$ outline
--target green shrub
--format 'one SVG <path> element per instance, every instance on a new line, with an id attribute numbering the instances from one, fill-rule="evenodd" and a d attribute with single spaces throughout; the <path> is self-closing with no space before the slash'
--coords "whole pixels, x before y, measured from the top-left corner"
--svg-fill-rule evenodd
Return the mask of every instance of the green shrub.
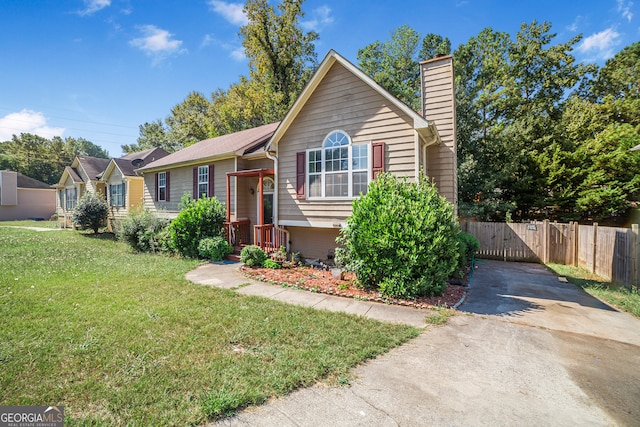
<path id="1" fill-rule="evenodd" d="M 250 245 L 252 246 L 247 246 L 242 249 L 240 257 L 242 262 L 249 266 L 262 266 L 265 261 L 268 258 L 265 252 L 259 247 L 255 245 Z"/>
<path id="2" fill-rule="evenodd" d="M 92 229 L 94 233 L 98 233 L 99 228 L 105 226 L 108 217 L 109 209 L 106 201 L 101 197 L 92 193 L 86 192 L 84 196 L 78 202 L 72 215 L 72 222 L 81 229 Z"/>
<path id="3" fill-rule="evenodd" d="M 163 251 L 163 241 L 162 232 L 167 226 L 169 221 L 158 217 L 154 214 L 146 210 L 138 212 L 131 212 L 127 218 L 117 224 L 115 232 L 118 239 L 126 243 L 138 252 L 158 252 Z"/>
<path id="4" fill-rule="evenodd" d="M 468 233 L 464 232 L 460 232 L 457 237 L 459 242 L 458 246 L 459 250 L 458 261 L 458 270 L 464 270 L 469 264 L 476 251 L 479 249 L 480 245 L 479 241 L 472 235 Z"/>
<path id="5" fill-rule="evenodd" d="M 424 176 L 416 182 L 409 182 L 405 179 L 399 179 L 388 173 L 381 175 L 370 184 L 367 194 L 353 202 L 353 212 L 337 241 L 341 245 L 336 252 L 336 261 L 355 273 L 360 285 L 366 288 L 378 288 L 383 295 L 398 298 L 412 298 L 441 294 L 446 288 L 446 280 L 456 269 L 458 262 L 458 230 L 453 213 L 453 206 L 437 193 L 435 186 Z"/>
<path id="6" fill-rule="evenodd" d="M 274 260 L 269 258 L 268 258 L 262 263 L 263 267 L 273 269 L 277 269 L 281 268 L 281 264 Z"/>
<path id="7" fill-rule="evenodd" d="M 198 250 L 201 257 L 215 261 L 222 261 L 225 257 L 233 252 L 233 247 L 228 243 L 226 239 L 218 235 L 217 237 L 205 238 L 200 241 L 198 246 Z"/>
<path id="8" fill-rule="evenodd" d="M 197 258 L 199 254 L 198 245 L 203 238 L 221 236 L 223 233 L 223 225 L 226 218 L 225 207 L 215 198 L 201 198 L 197 200 L 193 201 L 188 193 L 181 200 L 182 209 L 176 218 L 169 224 L 169 244 L 172 249 L 178 253 L 186 257 Z"/>

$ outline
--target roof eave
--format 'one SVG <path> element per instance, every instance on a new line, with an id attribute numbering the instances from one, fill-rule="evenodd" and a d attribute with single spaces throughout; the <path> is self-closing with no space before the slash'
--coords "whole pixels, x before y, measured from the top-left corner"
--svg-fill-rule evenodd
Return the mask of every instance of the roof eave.
<path id="1" fill-rule="evenodd" d="M 439 133 L 436 126 L 434 122 L 423 119 L 419 120 L 414 120 L 414 128 L 424 142 L 425 142 L 426 146 L 437 145 L 442 143 Z"/>
<path id="2" fill-rule="evenodd" d="M 201 164 L 230 159 L 237 157 L 232 151 L 228 153 L 223 153 L 218 155 L 200 158 L 192 160 L 188 160 L 176 163 L 169 164 L 150 167 L 146 167 L 135 170 L 137 174 L 144 174 L 148 172 L 152 172 L 170 170 L 182 167 L 192 166 Z"/>

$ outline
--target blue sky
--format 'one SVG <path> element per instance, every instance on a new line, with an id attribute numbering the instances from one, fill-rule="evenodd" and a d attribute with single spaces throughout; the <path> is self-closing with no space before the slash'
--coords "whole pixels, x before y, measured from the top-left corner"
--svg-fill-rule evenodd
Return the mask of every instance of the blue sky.
<path id="1" fill-rule="evenodd" d="M 214 0 L 71 0 L 49 1 L 0 0 L 0 141 L 10 140 L 13 133 L 30 132 L 44 136 L 83 137 L 108 150 L 111 156 L 120 156 L 120 145 L 135 143 L 140 124 L 166 118 L 172 108 L 194 90 L 208 96 L 218 88 L 225 88 L 249 72 L 237 33 L 244 20 L 241 2 Z M 550 21 L 560 43 L 580 33 L 585 37 L 574 52 L 579 60 L 601 64 L 620 49 L 640 39 L 640 0 L 527 1 L 431 0 L 360 1 L 344 0 L 307 0 L 303 7 L 306 14 L 302 24 L 306 30 L 316 30 L 320 36 L 316 49 L 320 60 L 332 48 L 356 64 L 357 50 L 377 40 L 386 41 L 394 28 L 407 24 L 424 35 L 430 32 L 450 37 L 454 49 L 487 27 L 515 35 L 522 22 Z"/>

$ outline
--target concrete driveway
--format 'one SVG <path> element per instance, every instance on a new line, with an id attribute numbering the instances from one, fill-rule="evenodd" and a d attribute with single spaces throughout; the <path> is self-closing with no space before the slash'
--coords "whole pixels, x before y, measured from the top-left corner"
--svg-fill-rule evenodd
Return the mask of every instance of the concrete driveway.
<path id="1" fill-rule="evenodd" d="M 245 411 L 216 425 L 265 426 L 432 426 L 510 426 L 514 425 L 593 426 L 640 426 L 640 320 L 616 311 L 569 284 L 564 284 L 540 265 L 484 261 L 479 265 L 472 280 L 467 302 L 460 307 L 461 312 L 442 327 L 429 328 L 416 339 L 354 370 L 354 378 L 349 387 L 331 388 L 320 385 L 297 391 L 286 397 Z"/>

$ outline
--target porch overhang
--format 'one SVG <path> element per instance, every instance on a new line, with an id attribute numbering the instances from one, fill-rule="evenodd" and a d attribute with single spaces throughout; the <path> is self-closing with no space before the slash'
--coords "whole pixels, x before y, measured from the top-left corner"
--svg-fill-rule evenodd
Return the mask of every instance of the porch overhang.
<path id="1" fill-rule="evenodd" d="M 258 225 L 262 225 L 264 211 L 263 198 L 263 178 L 266 176 L 274 176 L 275 174 L 274 169 L 269 169 L 264 168 L 260 169 L 254 169 L 231 172 L 227 172 L 226 177 L 226 221 L 230 222 L 230 207 L 231 203 L 230 182 L 230 177 L 258 177 L 259 206 L 258 221 Z"/>
<path id="2" fill-rule="evenodd" d="M 226 172 L 228 177 L 232 176 L 239 177 L 252 177 L 267 176 L 271 175 L 271 176 L 275 175 L 274 169 L 266 169 L 257 169 L 245 170 L 233 172 Z"/>

